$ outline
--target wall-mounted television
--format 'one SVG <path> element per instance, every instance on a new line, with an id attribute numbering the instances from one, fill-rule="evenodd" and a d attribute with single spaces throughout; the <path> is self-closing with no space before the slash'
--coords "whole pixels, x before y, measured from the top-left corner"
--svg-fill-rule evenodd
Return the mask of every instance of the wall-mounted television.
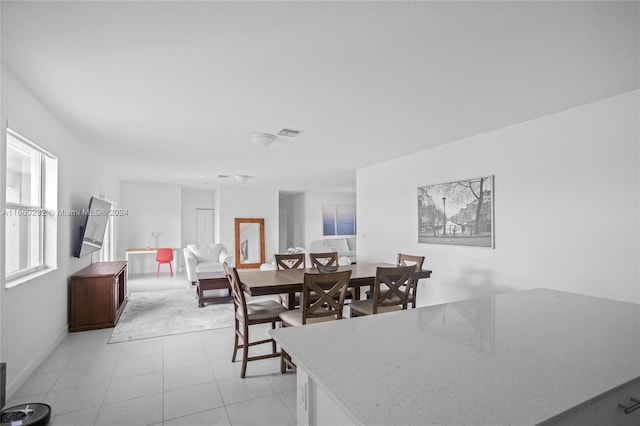
<path id="1" fill-rule="evenodd" d="M 101 249 L 104 239 L 107 225 L 110 215 L 111 203 L 91 196 L 88 208 L 85 211 L 84 224 L 80 228 L 80 235 L 75 249 L 74 256 L 79 258 L 88 254 L 92 253 Z"/>

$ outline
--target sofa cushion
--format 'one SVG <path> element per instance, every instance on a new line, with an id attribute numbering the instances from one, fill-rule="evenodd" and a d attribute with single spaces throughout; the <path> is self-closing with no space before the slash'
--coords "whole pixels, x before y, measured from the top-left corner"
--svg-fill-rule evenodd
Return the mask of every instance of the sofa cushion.
<path id="1" fill-rule="evenodd" d="M 315 241 L 312 241 L 310 245 L 310 252 L 315 253 L 329 251 L 331 251 L 327 245 L 325 245 L 325 240 L 319 240 Z"/>
<path id="2" fill-rule="evenodd" d="M 345 252 L 350 251 L 346 238 L 338 238 L 336 239 L 326 240 L 325 244 L 334 247 L 335 251 L 341 252 Z"/>
<path id="3" fill-rule="evenodd" d="M 349 251 L 356 251 L 356 238 L 346 238 L 349 249 Z"/>
<path id="4" fill-rule="evenodd" d="M 190 244 L 186 246 L 193 252 L 193 253 L 198 263 L 203 262 L 219 262 L 219 258 L 220 252 L 223 247 L 223 244 L 203 245 Z"/>
<path id="5" fill-rule="evenodd" d="M 201 263 L 198 263 L 196 267 L 196 273 L 211 272 L 220 272 L 220 277 L 224 277 L 225 276 L 224 269 L 223 265 L 217 262 L 205 262 Z"/>

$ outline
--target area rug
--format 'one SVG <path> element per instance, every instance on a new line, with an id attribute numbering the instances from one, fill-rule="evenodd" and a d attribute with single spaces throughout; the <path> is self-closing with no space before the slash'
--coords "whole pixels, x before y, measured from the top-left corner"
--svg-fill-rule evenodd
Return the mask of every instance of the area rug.
<path id="1" fill-rule="evenodd" d="M 148 292 L 139 292 L 130 294 L 126 306 L 112 334 L 108 343 L 114 343 L 207 330 L 233 326 L 234 320 L 233 303 L 209 304 L 202 308 L 198 308 L 195 289 L 183 289 Z"/>

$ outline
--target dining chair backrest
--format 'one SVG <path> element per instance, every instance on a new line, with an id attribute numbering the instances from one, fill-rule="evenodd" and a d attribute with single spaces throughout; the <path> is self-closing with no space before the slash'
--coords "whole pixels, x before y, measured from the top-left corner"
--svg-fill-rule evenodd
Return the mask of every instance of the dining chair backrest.
<path id="1" fill-rule="evenodd" d="M 338 252 L 325 252 L 323 253 L 310 253 L 309 256 L 311 264 L 311 267 L 315 268 L 329 266 L 338 266 Z"/>
<path id="2" fill-rule="evenodd" d="M 326 317 L 332 316 L 336 319 L 342 319 L 344 302 L 352 270 L 345 270 L 347 271 L 323 273 L 305 273 L 304 276 L 301 307 L 302 311 L 302 324 L 306 324 L 308 319 Z"/>
<path id="3" fill-rule="evenodd" d="M 236 318 L 241 319 L 246 319 L 248 315 L 247 314 L 247 308 L 245 295 L 240 286 L 240 281 L 236 267 L 229 266 L 226 262 L 223 265 L 223 266 L 231 287 L 234 304 L 234 310 L 236 314 Z"/>
<path id="4" fill-rule="evenodd" d="M 278 270 L 289 269 L 306 268 L 306 260 L 305 253 L 294 253 L 290 254 L 274 254 L 276 266 Z"/>
<path id="5" fill-rule="evenodd" d="M 156 252 L 156 261 L 162 263 L 167 263 L 172 261 L 173 259 L 173 249 L 169 248 L 158 248 Z"/>
<path id="6" fill-rule="evenodd" d="M 418 256 L 410 255 L 399 253 L 397 259 L 397 266 L 415 266 L 416 272 L 422 269 L 425 258 L 424 256 Z"/>
<path id="7" fill-rule="evenodd" d="M 373 314 L 376 314 L 379 308 L 401 305 L 401 309 L 407 309 L 407 302 L 414 274 L 416 270 L 415 266 L 412 265 L 408 266 L 384 267 L 377 267 L 373 295 Z"/>
<path id="8" fill-rule="evenodd" d="M 424 256 L 418 256 L 399 253 L 397 260 L 397 266 L 407 266 L 411 265 L 415 266 L 417 272 L 418 271 L 422 270 L 425 258 Z M 411 302 L 412 307 L 415 308 L 417 300 L 416 298 L 417 294 L 417 288 L 418 280 L 414 275 L 414 279 L 412 280 L 411 287 L 408 298 L 408 302 Z"/>

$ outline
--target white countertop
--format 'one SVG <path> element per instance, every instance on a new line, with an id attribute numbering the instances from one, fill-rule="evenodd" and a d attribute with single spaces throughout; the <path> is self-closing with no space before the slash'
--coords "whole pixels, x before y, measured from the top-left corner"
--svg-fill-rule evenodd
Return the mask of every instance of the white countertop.
<path id="1" fill-rule="evenodd" d="M 640 376 L 640 305 L 544 289 L 536 289 L 434 306 L 318 324 L 274 330 L 271 334 L 294 359 L 302 369 L 356 420 L 365 425 L 507 425 L 527 425 L 541 422 Z"/>

